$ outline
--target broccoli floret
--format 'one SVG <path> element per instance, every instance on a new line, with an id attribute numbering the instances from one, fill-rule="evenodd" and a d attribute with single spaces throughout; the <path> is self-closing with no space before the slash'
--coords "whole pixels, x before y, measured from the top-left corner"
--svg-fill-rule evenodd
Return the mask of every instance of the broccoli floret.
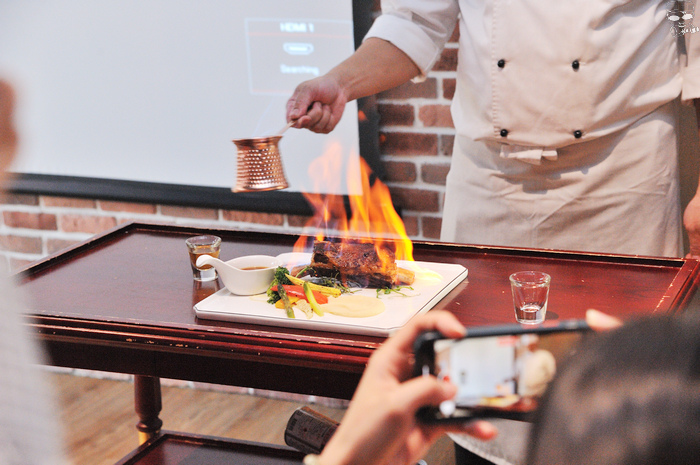
<path id="1" fill-rule="evenodd" d="M 289 285 L 294 284 L 290 280 L 287 275 L 291 273 L 286 267 L 278 266 L 275 271 L 273 283 L 278 284 Z"/>
<path id="2" fill-rule="evenodd" d="M 282 284 L 283 285 L 292 283 L 286 275 L 289 274 L 289 270 L 285 267 L 280 266 L 276 268 L 274 273 L 274 277 L 267 291 L 268 303 L 275 304 L 281 298 L 278 292 L 272 290 L 272 288 L 278 284 Z"/>

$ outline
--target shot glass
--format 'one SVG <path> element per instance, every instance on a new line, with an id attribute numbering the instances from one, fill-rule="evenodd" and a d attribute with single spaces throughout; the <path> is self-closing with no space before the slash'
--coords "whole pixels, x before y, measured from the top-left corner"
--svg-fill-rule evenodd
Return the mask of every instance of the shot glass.
<path id="1" fill-rule="evenodd" d="M 217 271 L 210 265 L 205 265 L 201 267 L 196 267 L 197 258 L 201 255 L 205 254 L 213 257 L 218 258 L 220 253 L 221 237 L 210 235 L 201 235 L 188 238 L 186 241 L 189 253 L 190 262 L 193 274 L 194 281 L 211 281 L 217 279 Z"/>
<path id="2" fill-rule="evenodd" d="M 522 271 L 510 275 L 510 279 L 516 322 L 523 324 L 537 324 L 541 323 L 545 320 L 551 279 L 550 275 L 539 271 Z"/>

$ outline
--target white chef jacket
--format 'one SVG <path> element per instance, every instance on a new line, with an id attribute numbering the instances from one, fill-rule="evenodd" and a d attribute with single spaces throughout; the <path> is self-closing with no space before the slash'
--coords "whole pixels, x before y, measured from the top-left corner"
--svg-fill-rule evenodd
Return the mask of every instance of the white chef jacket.
<path id="1" fill-rule="evenodd" d="M 556 1 L 530 0 L 382 0 L 383 12 L 366 36 L 387 40 L 405 52 L 425 74 L 434 65 L 459 19 L 460 33 L 456 92 L 451 106 L 457 137 L 451 170 L 447 180 L 442 239 L 451 241 L 531 247 L 562 248 L 600 252 L 657 255 L 680 255 L 681 235 L 675 132 L 662 129 L 663 135 L 654 140 L 631 139 L 627 131 L 635 125 L 669 119 L 669 105 L 682 94 L 684 100 L 700 97 L 700 34 L 686 34 L 687 56 L 671 31 L 672 23 L 665 17 L 670 5 L 660 0 L 578 0 Z M 614 173 L 602 191 L 616 199 L 615 206 L 600 206 L 597 221 L 591 221 L 590 207 L 595 201 L 589 198 L 586 207 L 575 205 L 571 191 L 563 194 L 545 183 L 527 192 L 528 180 L 542 180 L 542 169 L 525 172 L 518 167 L 523 161 L 545 165 L 550 179 L 566 177 L 573 169 L 582 175 L 568 181 L 584 185 L 578 191 L 591 193 L 605 177 L 602 173 L 594 182 L 587 174 L 592 165 L 603 170 L 624 170 L 631 160 L 619 159 L 634 154 L 641 160 L 653 151 L 654 164 L 648 174 L 664 171 L 661 188 L 652 193 L 655 201 L 644 204 L 639 197 L 649 195 L 649 185 L 635 187 L 635 180 L 644 172 Z M 533 221 L 507 227 L 499 226 L 499 234 L 492 234 L 499 220 L 515 207 L 513 201 L 494 209 L 470 207 L 474 202 L 502 202 L 512 184 L 521 184 L 517 203 L 541 205 L 540 212 L 518 212 L 509 218 L 534 217 Z M 598 165 L 602 140 L 619 141 L 622 133 L 626 154 L 616 153 L 617 158 Z M 516 180 L 500 174 L 500 190 L 494 192 L 494 170 L 518 171 Z M 659 230 L 653 230 L 646 223 L 626 224 L 629 212 L 650 220 Z M 556 160 L 563 154 L 570 157 L 575 152 L 581 165 L 559 164 Z M 508 166 L 497 160 L 483 163 L 478 159 L 493 155 L 514 162 Z M 632 132 L 638 135 L 656 131 L 657 127 L 638 127 Z M 624 228 L 628 232 L 643 231 L 643 237 L 616 234 Z M 566 196 L 566 204 L 549 201 Z M 628 202 L 629 211 L 616 207 Z M 544 224 L 551 218 L 558 219 L 556 224 Z M 637 204 L 622 199 L 626 195 Z"/>
<path id="2" fill-rule="evenodd" d="M 509 145 L 556 148 L 618 131 L 678 96 L 684 83 L 680 71 L 685 59 L 679 59 L 676 38 L 669 32 L 672 24 L 666 17 L 668 2 L 656 0 L 578 0 L 556 1 L 530 0 L 382 0 L 382 12 L 366 36 L 388 40 L 406 53 L 425 74 L 433 67 L 459 19 L 458 77 L 452 112 L 456 132 L 475 140 L 495 140 Z M 693 58 L 684 88 L 684 99 L 700 97 L 700 62 Z M 694 42 L 694 58 L 697 58 L 699 36 Z"/>

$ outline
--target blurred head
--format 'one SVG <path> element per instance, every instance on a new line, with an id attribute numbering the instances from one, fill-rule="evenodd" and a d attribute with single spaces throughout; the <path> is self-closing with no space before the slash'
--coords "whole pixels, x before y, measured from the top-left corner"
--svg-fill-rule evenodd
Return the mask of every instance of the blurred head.
<path id="1" fill-rule="evenodd" d="M 12 117 L 14 106 L 14 94 L 12 89 L 9 84 L 4 81 L 0 80 L 0 180 L 5 176 L 3 176 L 13 159 L 17 148 L 17 136 L 15 132 Z"/>
<path id="2" fill-rule="evenodd" d="M 560 371 L 544 397 L 534 425 L 527 462 L 540 465 L 559 464 L 633 465 L 697 463 L 700 446 L 700 318 L 690 314 L 679 317 L 657 317 L 629 323 L 618 330 L 598 335 L 587 343 Z"/>

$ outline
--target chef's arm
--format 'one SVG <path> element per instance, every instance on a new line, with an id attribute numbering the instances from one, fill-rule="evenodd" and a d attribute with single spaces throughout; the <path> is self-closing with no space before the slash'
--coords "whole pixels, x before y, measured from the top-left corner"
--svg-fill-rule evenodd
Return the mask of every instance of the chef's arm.
<path id="1" fill-rule="evenodd" d="M 690 249 L 688 256 L 694 258 L 700 258 L 700 187 L 699 185 L 695 195 L 686 208 L 683 219 L 685 227 L 687 231 L 689 239 Z M 700 97 L 693 102 L 695 107 L 698 124 L 698 136 L 700 139 Z"/>
<path id="2" fill-rule="evenodd" d="M 401 50 L 389 42 L 376 38 L 368 38 L 359 48 L 357 52 L 329 72 L 329 76 L 333 77 L 346 92 L 349 100 L 372 95 L 397 86 L 406 82 L 419 74 L 421 69 Z"/>
<path id="3" fill-rule="evenodd" d="M 346 103 L 357 98 L 368 96 L 397 86 L 408 81 L 420 73 L 418 66 L 401 50 L 389 42 L 378 38 L 368 38 L 351 56 L 323 76 L 301 83 L 287 103 L 287 121 L 297 120 L 295 127 L 304 127 L 316 132 L 328 133 L 337 125 L 341 117 Z"/>

